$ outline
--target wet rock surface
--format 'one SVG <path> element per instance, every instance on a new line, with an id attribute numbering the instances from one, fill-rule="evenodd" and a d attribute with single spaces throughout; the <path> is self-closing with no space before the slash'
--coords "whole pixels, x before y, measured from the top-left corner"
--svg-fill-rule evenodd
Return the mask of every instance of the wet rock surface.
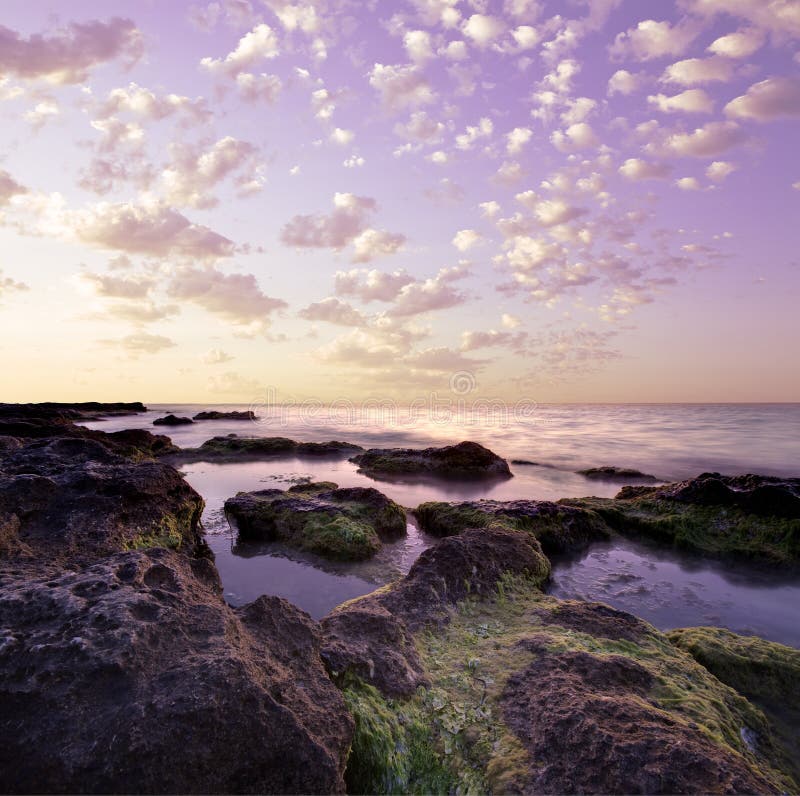
<path id="1" fill-rule="evenodd" d="M 193 420 L 197 421 L 212 420 L 225 420 L 248 421 L 256 421 L 258 418 L 253 411 L 224 411 L 210 410 L 200 412 L 193 416 Z"/>
<path id="2" fill-rule="evenodd" d="M 292 486 L 287 490 L 271 489 L 239 494 L 225 502 L 225 513 L 235 519 L 240 540 L 278 541 L 334 559 L 359 560 L 371 557 L 379 550 L 382 542 L 394 540 L 406 534 L 406 517 L 403 509 L 376 489 L 359 487 L 339 489 L 335 483 L 323 482 Z"/>
<path id="3" fill-rule="evenodd" d="M 318 630 L 308 616 L 278 598 L 264 597 L 235 611 L 224 604 L 214 564 L 160 548 L 112 555 L 82 569 L 41 574 L 26 567 L 4 567 L 0 577 L 0 627 L 3 633 L 0 660 L 0 787 L 3 792 L 273 793 L 342 791 L 341 769 L 353 726 L 338 692 L 327 677 L 318 657 Z"/>
<path id="4" fill-rule="evenodd" d="M 511 477 L 511 472 L 506 461 L 478 443 L 465 441 L 455 445 L 438 448 L 414 449 L 371 449 L 350 459 L 357 464 L 361 472 L 378 475 L 423 474 L 444 476 L 477 477 Z"/>
<path id="5" fill-rule="evenodd" d="M 176 458 L 184 460 L 236 461 L 250 459 L 266 459 L 283 456 L 306 456 L 310 457 L 333 456 L 348 456 L 363 449 L 359 446 L 340 441 L 316 442 L 301 442 L 281 437 L 242 437 L 232 434 L 227 436 L 215 437 L 206 441 L 198 448 L 185 448 L 176 452 Z"/>
<path id="6" fill-rule="evenodd" d="M 590 479 L 599 480 L 626 481 L 626 480 L 649 481 L 655 481 L 659 480 L 655 476 L 641 472 L 635 469 L 612 466 L 604 466 L 585 469 L 576 472 Z"/>
<path id="7" fill-rule="evenodd" d="M 419 505 L 414 512 L 423 530 L 435 536 L 449 536 L 460 533 L 469 528 L 484 527 L 495 524 L 514 530 L 522 530 L 532 533 L 540 543 L 545 553 L 557 553 L 582 550 L 592 542 L 607 539 L 611 532 L 604 521 L 594 512 L 546 501 L 533 501 L 523 500 L 507 501 L 481 500 L 457 503 L 430 502 Z"/>
<path id="8" fill-rule="evenodd" d="M 170 414 L 154 420 L 152 425 L 161 426 L 180 426 L 193 424 L 194 422 L 191 418 L 175 416 L 176 415 Z"/>

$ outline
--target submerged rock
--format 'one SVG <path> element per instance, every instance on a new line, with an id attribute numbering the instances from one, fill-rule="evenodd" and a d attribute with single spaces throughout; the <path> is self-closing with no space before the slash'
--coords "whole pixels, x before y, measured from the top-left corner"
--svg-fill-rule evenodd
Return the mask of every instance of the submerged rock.
<path id="1" fill-rule="evenodd" d="M 627 480 L 648 481 L 659 481 L 656 477 L 631 468 L 623 468 L 612 466 L 604 466 L 580 470 L 576 473 L 590 479 L 599 480 L 623 481 Z"/>
<path id="2" fill-rule="evenodd" d="M 319 630 L 307 615 L 277 597 L 263 597 L 237 610 L 224 604 L 216 570 L 210 561 L 160 549 L 115 554 L 77 571 L 17 567 L 0 571 L 0 706 L 0 792 L 151 793 L 341 793 L 344 759 L 352 734 L 352 719 L 319 660 Z"/>
<path id="3" fill-rule="evenodd" d="M 193 420 L 187 417 L 181 417 L 170 414 L 164 417 L 158 418 L 153 421 L 153 425 L 160 426 L 179 426 L 193 424 Z"/>
<path id="4" fill-rule="evenodd" d="M 359 466 L 359 471 L 372 475 L 427 474 L 446 476 L 475 477 L 511 477 L 512 475 L 507 462 L 488 449 L 477 443 L 466 441 L 458 444 L 441 448 L 411 449 L 371 449 L 350 459 Z"/>
<path id="5" fill-rule="evenodd" d="M 281 456 L 345 456 L 364 449 L 359 446 L 344 442 L 337 441 L 321 442 L 300 442 L 282 437 L 240 437 L 232 433 L 231 435 L 215 437 L 206 441 L 198 448 L 179 449 L 176 458 L 187 459 L 239 460 L 248 458 L 255 459 L 271 458 Z"/>
<path id="6" fill-rule="evenodd" d="M 0 536 L 0 546 L 52 560 L 108 554 L 125 549 L 153 546 L 179 547 L 188 545 L 192 550 L 200 541 L 198 526 L 204 501 L 171 466 L 155 461 L 133 461 L 95 440 L 66 437 L 33 441 L 19 448 L 5 451 L 0 460 L 0 526 L 6 529 Z"/>
<path id="7" fill-rule="evenodd" d="M 491 500 L 481 500 L 461 503 L 432 502 L 421 504 L 414 512 L 422 529 L 435 536 L 449 536 L 460 533 L 469 528 L 480 528 L 498 524 L 511 530 L 522 530 L 533 534 L 540 543 L 545 553 L 558 553 L 583 549 L 594 541 L 607 539 L 611 533 L 607 524 L 594 512 L 546 501 L 517 500 L 504 502 Z"/>
<path id="8" fill-rule="evenodd" d="M 406 516 L 402 508 L 375 489 L 359 487 L 339 489 L 335 483 L 321 482 L 293 486 L 286 490 L 271 489 L 239 494 L 225 502 L 225 511 L 236 520 L 240 540 L 279 541 L 332 559 L 355 560 L 368 558 L 375 554 L 383 541 L 392 541 L 406 534 Z"/>
<path id="9" fill-rule="evenodd" d="M 200 412 L 193 416 L 193 420 L 197 421 L 210 420 L 221 420 L 254 421 L 258 419 L 253 411 L 223 411 L 212 410 Z"/>
<path id="10" fill-rule="evenodd" d="M 781 479 L 753 475 L 726 477 L 712 472 L 683 482 L 656 486 L 625 486 L 614 499 L 588 498 L 561 500 L 560 504 L 590 509 L 599 513 L 614 530 L 630 536 L 644 535 L 683 548 L 714 556 L 729 557 L 794 567 L 800 564 L 800 479 Z"/>

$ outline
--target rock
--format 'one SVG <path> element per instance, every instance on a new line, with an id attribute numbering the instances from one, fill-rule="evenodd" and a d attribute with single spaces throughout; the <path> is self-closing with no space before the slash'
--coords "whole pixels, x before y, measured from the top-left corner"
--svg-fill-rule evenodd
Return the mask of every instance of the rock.
<path id="1" fill-rule="evenodd" d="M 426 474 L 445 476 L 474 477 L 512 477 L 507 461 L 477 443 L 467 441 L 454 445 L 441 448 L 413 449 L 371 449 L 350 459 L 359 466 L 359 471 L 371 475 Z"/>
<path id="2" fill-rule="evenodd" d="M 339 692 L 329 680 L 319 659 L 319 629 L 307 615 L 277 597 L 262 597 L 239 610 L 225 605 L 213 563 L 160 548 L 114 554 L 77 571 L 53 571 L 52 565 L 0 570 L 0 791 L 7 793 L 321 793 L 342 792 L 344 763 L 354 726 Z"/>
<path id="3" fill-rule="evenodd" d="M 588 498 L 561 500 L 559 504 L 594 510 L 617 532 L 631 536 L 646 536 L 671 545 L 716 557 L 726 557 L 793 568 L 800 564 L 800 478 L 776 478 L 753 475 L 728 477 L 715 473 L 705 473 L 696 478 L 660 486 L 625 486 L 614 499 Z"/>
<path id="4" fill-rule="evenodd" d="M 172 443 L 169 437 L 162 435 L 155 435 L 144 429 L 128 429 L 104 434 L 97 432 L 89 438 L 94 439 L 118 453 L 130 458 L 139 459 L 149 457 L 153 458 L 176 452 L 180 449 Z"/>
<path id="5" fill-rule="evenodd" d="M 27 550 L 30 555 L 40 555 L 51 561 L 109 554 L 125 549 L 149 546 L 189 547 L 193 549 L 200 544 L 199 523 L 204 502 L 173 467 L 156 461 L 132 461 L 97 440 L 65 437 L 32 441 L 19 448 L 5 451 L 0 460 L 0 525 L 8 530 L 1 535 L 6 549 Z M 15 530 L 9 537 L 9 527 Z"/>
<path id="6" fill-rule="evenodd" d="M 671 642 L 689 654 L 719 680 L 734 689 L 763 710 L 770 722 L 776 738 L 784 750 L 788 767 L 796 782 L 800 782 L 800 670 L 800 650 L 752 636 L 741 636 L 723 628 L 699 627 L 678 629 L 666 633 Z"/>
<path id="7" fill-rule="evenodd" d="M 162 426 L 179 426 L 193 424 L 193 420 L 187 417 L 180 417 L 170 414 L 164 417 L 158 418 L 153 421 L 153 425 Z"/>
<path id="8" fill-rule="evenodd" d="M 235 519 L 241 540 L 255 540 L 278 541 L 333 559 L 356 560 L 368 558 L 375 554 L 383 541 L 392 541 L 406 534 L 406 517 L 402 508 L 378 491 L 370 488 L 355 488 L 339 489 L 336 484 L 322 482 L 294 486 L 285 491 L 274 489 L 239 494 L 225 502 L 225 512 Z"/>
<path id="9" fill-rule="evenodd" d="M 344 442 L 332 441 L 319 443 L 311 442 L 298 442 L 284 437 L 242 437 L 232 434 L 212 438 L 203 443 L 199 448 L 179 450 L 176 457 L 182 460 L 224 460 L 261 459 L 282 456 L 345 456 L 364 449 L 359 446 Z"/>
<path id="10" fill-rule="evenodd" d="M 339 607 L 323 620 L 322 656 L 335 680 L 341 685 L 356 726 L 346 777 L 350 792 L 521 793 L 793 793 L 796 788 L 764 715 L 742 696 L 726 686 L 644 621 L 602 605 L 549 598 L 535 588 L 546 576 L 547 562 L 532 534 L 491 525 L 446 538 L 425 552 L 403 580 Z"/>
<path id="11" fill-rule="evenodd" d="M 589 479 L 600 480 L 609 480 L 613 481 L 620 480 L 655 481 L 659 480 L 655 476 L 643 473 L 634 469 L 611 466 L 602 466 L 577 471 L 577 474 L 583 475 Z"/>
<path id="12" fill-rule="evenodd" d="M 322 621 L 324 636 L 322 656 L 335 679 L 355 675 L 387 696 L 409 696 L 427 681 L 410 633 L 447 622 L 451 608 L 469 595 L 482 595 L 496 592 L 498 582 L 507 574 L 528 578 L 540 584 L 549 577 L 550 567 L 538 544 L 529 534 L 490 528 L 465 531 L 462 535 L 448 538 L 423 552 L 414 564 L 406 577 L 390 587 L 351 601 L 338 608 Z"/>
<path id="13" fill-rule="evenodd" d="M 193 420 L 197 421 L 210 420 L 221 420 L 254 421 L 258 419 L 254 412 L 250 411 L 219 411 L 213 410 L 200 412 L 193 416 Z"/>
<path id="14" fill-rule="evenodd" d="M 103 403 L 99 402 L 63 403 L 46 402 L 31 404 L 0 404 L 0 418 L 60 420 L 97 420 L 104 416 L 126 415 L 146 412 L 147 408 L 140 402 L 125 402 Z"/>
<path id="15" fill-rule="evenodd" d="M 604 521 L 594 512 L 570 507 L 547 501 L 518 500 L 505 502 L 488 500 L 459 503 L 430 502 L 419 505 L 414 512 L 422 529 L 435 536 L 449 536 L 460 533 L 469 528 L 478 528 L 498 524 L 511 530 L 521 530 L 534 534 L 546 554 L 582 550 L 592 542 L 609 538 L 610 530 Z"/>

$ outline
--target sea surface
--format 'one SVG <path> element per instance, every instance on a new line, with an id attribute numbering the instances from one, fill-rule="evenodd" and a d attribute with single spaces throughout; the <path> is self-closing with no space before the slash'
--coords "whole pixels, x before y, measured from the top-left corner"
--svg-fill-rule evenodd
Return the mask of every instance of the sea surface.
<path id="1" fill-rule="evenodd" d="M 724 405 L 548 405 L 470 409 L 461 405 L 438 408 L 283 406 L 168 405 L 150 405 L 148 413 L 86 423 L 96 429 L 144 428 L 170 436 L 180 447 L 196 447 L 215 435 L 283 436 L 302 441 L 342 440 L 368 447 L 424 447 L 474 439 L 507 459 L 530 462 L 511 465 L 515 478 L 498 482 L 428 481 L 413 477 L 378 481 L 361 474 L 344 457 L 286 458 L 235 463 L 191 462 L 179 468 L 206 501 L 203 521 L 230 604 L 243 604 L 264 593 L 281 595 L 319 619 L 342 601 L 364 594 L 406 573 L 421 552 L 435 542 L 409 521 L 407 538 L 386 546 L 369 562 L 335 563 L 276 544 L 241 543 L 223 511 L 224 501 L 238 492 L 287 486 L 307 480 L 328 480 L 343 486 L 373 486 L 410 509 L 427 500 L 460 501 L 485 497 L 500 500 L 596 496 L 611 497 L 621 488 L 618 482 L 589 480 L 575 471 L 604 464 L 633 468 L 668 482 L 712 471 L 728 474 L 800 475 L 800 404 Z M 619 540 L 595 545 L 581 555 L 556 561 L 550 591 L 558 597 L 598 600 L 638 615 L 662 629 L 693 625 L 715 625 L 800 647 L 800 580 L 717 562 L 643 543 Z M 204 421 L 182 427 L 153 427 L 153 419 L 168 413 L 190 416 L 209 408 L 255 410 L 260 421 Z"/>

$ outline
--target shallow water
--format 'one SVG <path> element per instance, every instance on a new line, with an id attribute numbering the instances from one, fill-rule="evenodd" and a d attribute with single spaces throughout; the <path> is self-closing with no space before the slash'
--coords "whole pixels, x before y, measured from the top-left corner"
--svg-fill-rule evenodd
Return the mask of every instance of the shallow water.
<path id="1" fill-rule="evenodd" d="M 470 439 L 481 442 L 508 459 L 523 458 L 539 462 L 540 466 L 512 465 L 515 478 L 487 483 L 408 478 L 376 481 L 360 473 L 344 458 L 288 458 L 234 463 L 193 462 L 180 466 L 190 484 L 207 500 L 203 520 L 229 602 L 240 605 L 266 593 L 282 596 L 319 618 L 344 601 L 366 593 L 406 573 L 420 552 L 435 541 L 410 523 L 407 538 L 386 546 L 370 562 L 334 563 L 275 544 L 239 543 L 222 510 L 224 500 L 240 491 L 289 486 L 301 480 L 328 480 L 343 486 L 374 486 L 407 508 L 428 500 L 547 499 L 593 495 L 610 498 L 619 490 L 619 483 L 589 480 L 573 471 L 586 467 L 609 464 L 640 469 L 669 481 L 715 470 L 727 473 L 796 474 L 800 451 L 800 405 L 727 406 L 574 406 L 538 407 L 538 416 L 501 425 L 455 418 L 451 425 L 426 420 L 413 426 L 362 416 L 358 422 L 340 422 L 328 416 L 310 418 L 291 409 L 273 422 L 202 421 L 188 427 L 154 428 L 151 420 L 168 412 L 190 416 L 205 406 L 157 406 L 144 415 L 121 417 L 86 425 L 108 431 L 138 427 L 169 435 L 181 447 L 194 447 L 213 436 L 237 433 L 243 436 L 286 436 L 302 441 L 344 440 L 365 446 L 424 446 Z M 638 615 L 662 629 L 691 625 L 717 625 L 800 647 L 800 624 L 797 620 L 800 592 L 798 579 L 789 580 L 644 544 L 617 541 L 594 546 L 580 557 L 556 561 L 551 592 L 559 597 L 598 600 Z"/>

